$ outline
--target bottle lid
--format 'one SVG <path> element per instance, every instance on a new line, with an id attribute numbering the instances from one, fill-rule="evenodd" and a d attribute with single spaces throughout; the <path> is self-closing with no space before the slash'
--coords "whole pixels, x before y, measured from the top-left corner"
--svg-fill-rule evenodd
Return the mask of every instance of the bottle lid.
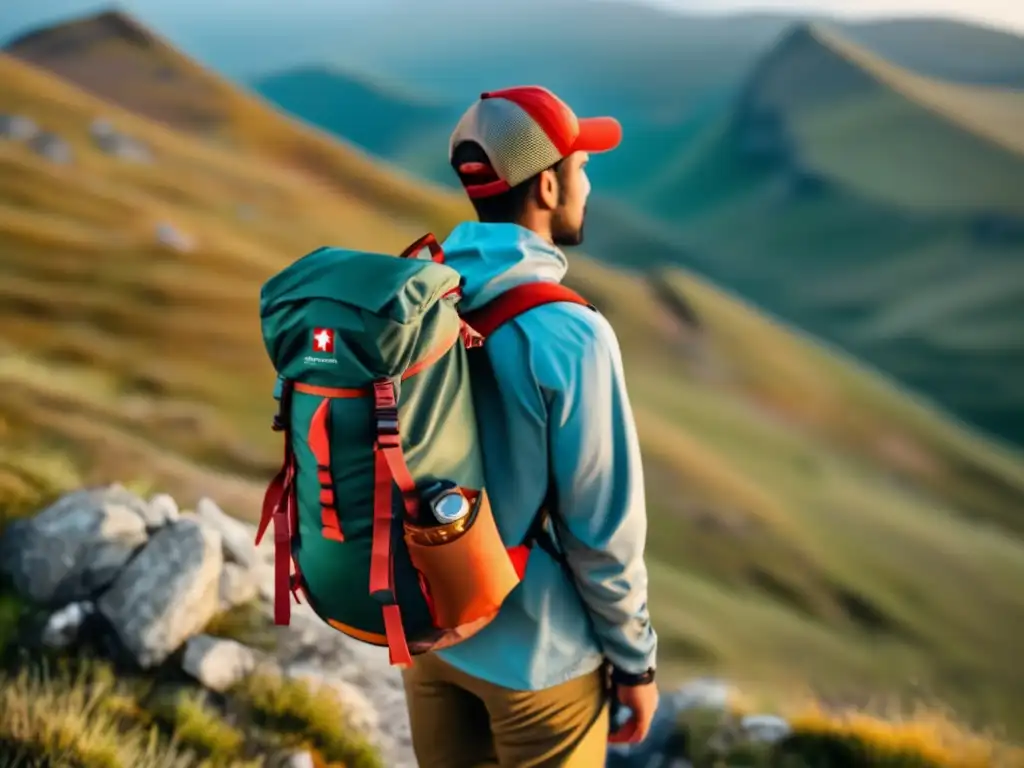
<path id="1" fill-rule="evenodd" d="M 457 488 L 446 491 L 432 500 L 430 504 L 433 515 L 442 524 L 454 522 L 464 517 L 469 512 L 469 503 Z"/>

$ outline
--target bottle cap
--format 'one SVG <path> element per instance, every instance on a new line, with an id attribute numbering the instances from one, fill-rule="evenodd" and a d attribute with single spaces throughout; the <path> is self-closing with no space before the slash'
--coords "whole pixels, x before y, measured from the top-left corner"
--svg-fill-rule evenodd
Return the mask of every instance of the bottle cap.
<path id="1" fill-rule="evenodd" d="M 436 520 L 444 525 L 461 519 L 469 512 L 469 502 L 457 488 L 447 490 L 430 501 L 431 510 Z"/>

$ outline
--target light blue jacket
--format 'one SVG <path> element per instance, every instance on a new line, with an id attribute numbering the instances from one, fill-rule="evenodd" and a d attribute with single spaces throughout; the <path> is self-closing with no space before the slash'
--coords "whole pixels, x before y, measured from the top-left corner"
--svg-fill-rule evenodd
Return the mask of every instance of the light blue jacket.
<path id="1" fill-rule="evenodd" d="M 555 538 L 566 554 L 578 586 L 574 586 L 565 571 L 539 547 L 533 548 L 524 580 L 507 599 L 495 621 L 477 635 L 437 655 L 463 672 L 508 689 L 535 690 L 550 687 L 595 670 L 605 657 L 624 671 L 639 673 L 655 665 L 656 639 L 647 608 L 647 574 L 643 559 L 647 525 L 641 460 L 635 425 L 625 387 L 619 346 L 612 328 L 602 316 L 585 307 L 563 303 L 540 306 L 496 330 L 484 348 L 490 365 L 474 369 L 474 385 L 485 466 L 485 478 L 496 521 L 507 544 L 522 542 L 548 488 L 550 462 L 559 499 Z M 463 307 L 472 311 L 512 287 L 531 281 L 561 281 L 567 270 L 565 254 L 530 231 L 513 224 L 473 223 L 460 224 L 443 245 L 447 264 L 464 276 Z"/>

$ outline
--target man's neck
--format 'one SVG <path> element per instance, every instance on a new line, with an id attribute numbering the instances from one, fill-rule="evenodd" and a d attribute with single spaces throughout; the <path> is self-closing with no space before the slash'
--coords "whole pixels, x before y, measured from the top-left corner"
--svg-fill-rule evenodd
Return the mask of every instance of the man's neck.
<path id="1" fill-rule="evenodd" d="M 533 232 L 540 238 L 553 245 L 553 237 L 549 221 L 542 217 L 535 215 L 530 215 L 534 212 L 527 212 L 518 218 L 514 223 Z"/>

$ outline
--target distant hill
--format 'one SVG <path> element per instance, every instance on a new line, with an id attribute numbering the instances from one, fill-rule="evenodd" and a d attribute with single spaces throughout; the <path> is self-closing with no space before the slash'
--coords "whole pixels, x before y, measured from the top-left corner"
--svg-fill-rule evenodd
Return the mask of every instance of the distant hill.
<path id="1" fill-rule="evenodd" d="M 810 687 L 834 701 L 859 701 L 892 694 L 940 696 L 968 721 L 1019 728 L 1023 722 L 1019 639 L 1024 630 L 1024 518 L 1024 461 L 908 398 L 907 394 L 691 273 L 679 270 L 628 271 L 573 253 L 569 281 L 613 322 L 621 342 L 644 455 L 649 524 L 650 600 L 660 639 L 659 673 L 667 683 L 705 671 L 733 677 L 768 695 Z M 289 120 L 191 62 L 174 89 L 143 99 L 138 92 L 169 46 L 144 49 L 108 36 L 102 45 L 88 45 L 59 59 L 66 78 L 9 55 L 0 55 L 0 113 L 28 118 L 69 150 L 49 156 L 38 141 L 0 138 L 0 445 L 0 516 L 36 509 L 71 475 L 88 484 L 117 480 L 174 493 L 184 506 L 208 494 L 237 516 L 253 518 L 280 453 L 280 436 L 269 431 L 273 375 L 258 331 L 258 290 L 264 280 L 302 253 L 327 243 L 394 253 L 428 227 L 443 237 L 465 209 L 450 209 L 451 196 L 401 177 L 344 146 Z M 595 212 L 595 225 L 617 213 L 622 242 L 646 249 L 677 246 L 666 230 L 616 206 Z M 165 105 L 187 103 L 194 82 L 217 82 L 224 109 L 212 134 Z M 94 138 L 96 118 L 150 149 L 145 163 L 111 155 Z M 328 176 L 293 160 L 306 150 L 333 169 Z M 131 110 L 154 107 L 159 94 L 162 122 Z M 89 75 L 93 93 L 72 82 Z"/>
<path id="2" fill-rule="evenodd" d="M 451 185 L 454 180 L 447 159 L 448 137 L 462 110 L 454 104 L 434 103 L 350 72 L 324 67 L 304 67 L 254 80 L 252 88 L 282 109 L 396 164 L 420 177 Z"/>
<path id="3" fill-rule="evenodd" d="M 1024 268 L 1024 93 L 954 85 L 926 79 L 886 63 L 820 26 L 800 26 L 765 57 L 748 80 L 737 107 L 667 164 L 638 201 L 651 220 L 664 223 L 680 258 L 799 325 L 836 342 L 986 429 L 1020 443 L 1024 438 Z M 619 253 L 622 260 L 643 263 L 643 255 Z M 604 222 L 598 219 L 593 229 L 598 238 Z M 665 249 L 653 259 L 673 258 Z"/>

